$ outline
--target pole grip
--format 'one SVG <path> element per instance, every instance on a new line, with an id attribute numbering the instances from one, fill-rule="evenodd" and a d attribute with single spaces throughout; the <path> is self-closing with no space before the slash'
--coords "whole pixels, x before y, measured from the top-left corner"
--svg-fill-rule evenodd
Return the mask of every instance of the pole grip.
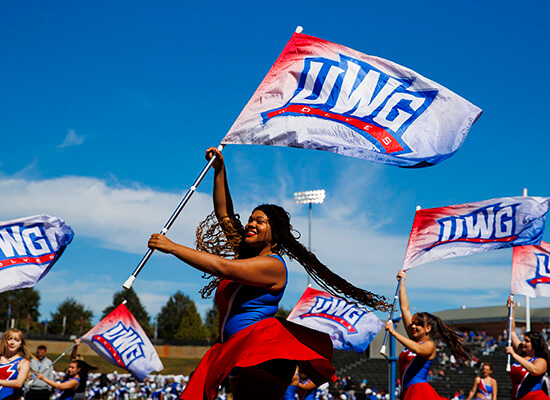
<path id="1" fill-rule="evenodd" d="M 401 284 L 401 278 L 397 281 L 397 285 L 395 293 L 391 311 L 389 315 L 387 320 L 389 321 L 393 320 L 393 315 L 397 305 L 397 301 L 399 297 L 399 292 Z M 387 330 L 384 337 L 383 344 L 380 350 L 380 354 L 385 356 L 387 340 L 388 340 L 389 333 Z"/>
<path id="2" fill-rule="evenodd" d="M 160 232 L 160 234 L 165 235 L 171 227 L 197 188 L 216 159 L 218 157 L 214 154 L 203 169 L 193 184 L 189 189 L 173 213 Z M 123 285 L 124 289 L 128 290 L 132 287 L 133 283 L 151 256 L 154 250 L 153 249 L 149 249 L 143 257 L 140 262 L 131 275 L 125 282 Z M 220 144 L 217 149 L 221 152 L 224 146 L 225 145 Z"/>

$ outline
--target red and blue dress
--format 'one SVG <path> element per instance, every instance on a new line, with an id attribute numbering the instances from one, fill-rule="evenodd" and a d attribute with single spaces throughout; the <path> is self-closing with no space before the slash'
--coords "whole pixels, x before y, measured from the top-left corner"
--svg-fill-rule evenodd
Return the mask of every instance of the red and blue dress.
<path id="1" fill-rule="evenodd" d="M 427 382 L 428 373 L 433 361 L 417 355 L 408 349 L 405 348 L 399 356 L 399 367 L 401 382 L 401 400 L 440 400 L 445 398 L 438 395 L 434 388 Z"/>
<path id="2" fill-rule="evenodd" d="M 285 288 L 275 292 L 259 287 L 242 284 L 228 280 L 223 280 L 216 290 L 215 300 L 218 307 L 220 336 L 219 341 L 205 354 L 180 397 L 182 400 L 215 399 L 218 387 L 234 368 L 239 367 L 243 368 L 255 366 L 271 360 L 279 359 L 294 360 L 316 385 L 329 381 L 334 375 L 334 368 L 331 363 L 332 353 L 332 342 L 328 335 L 285 320 L 273 317 L 277 310 Z M 271 255 L 281 261 L 286 266 L 283 259 L 277 255 Z"/>
<path id="3" fill-rule="evenodd" d="M 493 387 L 490 385 L 484 382 L 483 378 L 480 378 L 476 390 L 476 399 L 483 400 L 492 400 Z"/>
<path id="4" fill-rule="evenodd" d="M 8 363 L 4 364 L 0 364 L 0 379 L 5 380 L 16 380 L 19 374 L 18 367 L 19 363 L 23 360 L 23 357 L 20 357 Z M 14 400 L 22 398 L 22 389 L 11 388 L 2 386 L 0 386 L 0 400 Z"/>
<path id="5" fill-rule="evenodd" d="M 512 382 L 512 400 L 522 399 L 523 400 L 547 400 L 550 398 L 542 391 L 542 381 L 545 374 L 538 376 L 532 375 L 523 367 L 518 362 L 514 362 L 511 367 L 511 371 L 508 373 Z M 537 357 L 529 359 L 529 362 L 533 363 Z"/>

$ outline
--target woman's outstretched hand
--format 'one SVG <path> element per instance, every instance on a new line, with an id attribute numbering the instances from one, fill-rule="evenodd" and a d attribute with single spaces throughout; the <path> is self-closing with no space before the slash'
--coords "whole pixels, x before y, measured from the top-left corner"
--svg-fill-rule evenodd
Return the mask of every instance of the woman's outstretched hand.
<path id="1" fill-rule="evenodd" d="M 218 171 L 223 167 L 224 163 L 223 157 L 222 154 L 217 148 L 213 147 L 210 147 L 206 150 L 205 157 L 208 162 L 214 155 L 216 156 L 216 160 L 214 162 L 212 166 L 214 170 Z"/>
<path id="2" fill-rule="evenodd" d="M 148 243 L 148 247 L 154 250 L 160 251 L 164 253 L 172 253 L 175 243 L 168 239 L 164 234 L 155 233 L 151 235 Z"/>

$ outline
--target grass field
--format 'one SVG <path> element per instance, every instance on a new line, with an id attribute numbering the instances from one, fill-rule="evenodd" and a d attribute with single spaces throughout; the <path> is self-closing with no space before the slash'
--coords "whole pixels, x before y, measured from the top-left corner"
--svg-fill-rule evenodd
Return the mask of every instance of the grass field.
<path id="1" fill-rule="evenodd" d="M 160 358 L 165 368 L 158 373 L 163 374 L 178 374 L 189 375 L 199 363 L 200 359 L 187 359 L 165 358 Z M 88 356 L 88 355 L 83 358 L 87 363 L 98 368 L 97 370 L 91 372 L 110 373 L 115 371 L 122 373 L 126 372 L 123 369 L 116 367 L 98 356 Z M 57 371 L 63 371 L 67 369 L 70 360 L 68 356 L 65 356 L 54 365 L 54 369 Z M 58 354 L 48 353 L 48 357 L 53 361 L 60 355 Z"/>

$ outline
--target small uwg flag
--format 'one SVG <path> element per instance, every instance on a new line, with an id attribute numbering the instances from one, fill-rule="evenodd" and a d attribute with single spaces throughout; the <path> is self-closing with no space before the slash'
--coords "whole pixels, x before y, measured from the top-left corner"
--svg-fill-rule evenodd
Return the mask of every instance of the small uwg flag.
<path id="1" fill-rule="evenodd" d="M 459 256 L 464 256 L 507 247 L 539 244 L 543 235 L 545 224 L 545 215 L 548 211 L 550 198 L 536 197 L 506 197 L 472 203 L 435 208 L 418 210 L 415 215 L 403 266 L 404 271 L 421 264 L 441 259 Z"/>
<path id="2" fill-rule="evenodd" d="M 541 241 L 540 245 L 536 245 L 520 246 L 514 247 L 513 254 L 511 289 L 511 294 L 521 294 L 530 297 L 550 297 L 550 243 Z"/>
<path id="3" fill-rule="evenodd" d="M 72 229 L 61 219 L 45 215 L 37 215 L 8 221 L 0 222 L 0 292 L 22 288 L 32 287 L 47 274 L 61 255 L 74 236 Z"/>
<path id="4" fill-rule="evenodd" d="M 326 292 L 308 287 L 287 318 L 289 321 L 329 334 L 335 349 L 352 350 L 361 353 L 365 351 L 372 340 L 378 333 L 384 325 L 382 321 L 371 312 L 349 303 L 345 300 L 334 296 Z"/>
<path id="5" fill-rule="evenodd" d="M 481 114 L 480 109 L 451 91 L 409 69 L 384 59 L 364 54 L 343 46 L 300 33 L 295 33 L 223 140 L 221 144 L 257 144 L 316 149 L 390 165 L 409 167 L 424 167 L 438 163 L 453 155 L 464 141 L 471 126 Z"/>
<path id="6" fill-rule="evenodd" d="M 112 364 L 128 371 L 137 379 L 141 382 L 151 371 L 162 371 L 163 365 L 154 347 L 145 333 L 137 321 L 124 304 L 121 304 L 80 339 L 103 358 Z"/>

